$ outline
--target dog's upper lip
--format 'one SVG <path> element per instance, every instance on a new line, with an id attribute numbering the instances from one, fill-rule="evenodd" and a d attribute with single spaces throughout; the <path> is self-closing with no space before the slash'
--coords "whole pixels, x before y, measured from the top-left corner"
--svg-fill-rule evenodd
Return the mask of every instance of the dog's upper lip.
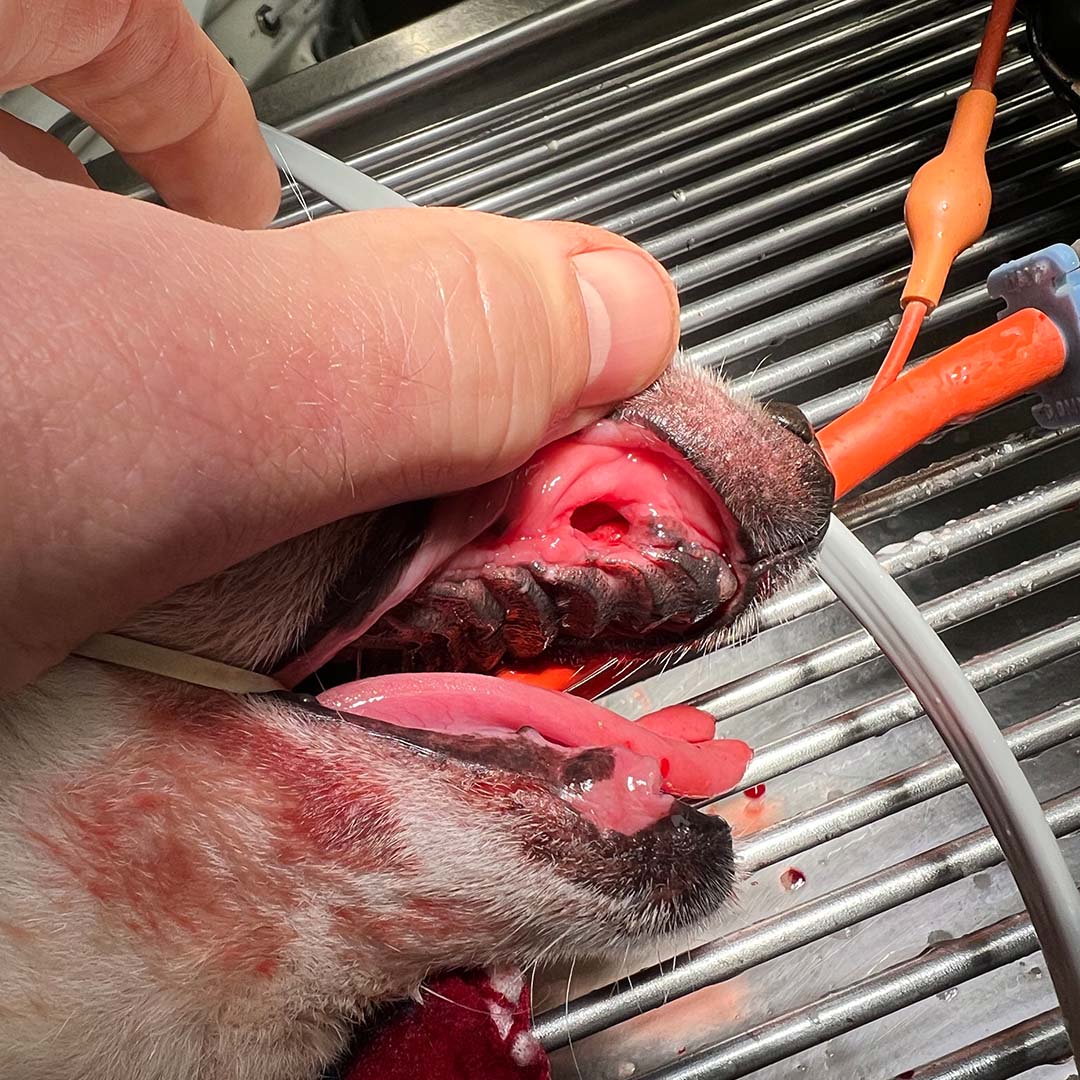
<path id="1" fill-rule="evenodd" d="M 343 621 L 309 647 L 304 649 L 275 673 L 275 677 L 283 686 L 294 687 L 366 631 L 384 613 L 412 593 L 422 582 L 454 553 L 481 533 L 498 517 L 510 495 L 512 478 L 504 477 L 458 496 L 440 502 L 432 513 L 425 538 L 401 577 L 374 608 L 357 612 L 354 618 Z"/>

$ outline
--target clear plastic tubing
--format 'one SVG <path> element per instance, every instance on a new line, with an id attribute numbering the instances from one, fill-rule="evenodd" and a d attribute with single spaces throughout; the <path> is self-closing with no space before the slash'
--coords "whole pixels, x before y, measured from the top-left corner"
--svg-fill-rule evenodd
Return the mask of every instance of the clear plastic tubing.
<path id="1" fill-rule="evenodd" d="M 1080 1057 L 1080 897 L 1057 841 L 1026 778 L 987 709 L 939 637 L 922 618 L 914 604 L 865 547 L 834 516 L 818 556 L 818 569 L 822 578 L 865 627 L 915 695 L 963 771 L 1009 863 L 1040 942 L 1074 1052 Z M 261 125 L 265 141 L 286 174 L 344 210 L 381 209 L 413 205 L 404 197 L 330 155 L 266 125 Z"/>
<path id="2" fill-rule="evenodd" d="M 910 687 L 963 771 L 1007 859 L 1039 939 L 1074 1052 L 1080 1057 L 1080 897 L 1059 845 L 1024 774 L 987 709 L 939 637 L 922 618 L 914 604 L 858 539 L 834 516 L 819 553 L 817 570 L 839 599 L 856 616 Z"/>

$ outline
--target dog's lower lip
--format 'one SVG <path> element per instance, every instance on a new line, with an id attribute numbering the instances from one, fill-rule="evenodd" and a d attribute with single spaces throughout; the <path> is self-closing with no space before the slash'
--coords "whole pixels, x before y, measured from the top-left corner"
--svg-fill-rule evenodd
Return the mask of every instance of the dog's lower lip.
<path id="1" fill-rule="evenodd" d="M 618 819 L 623 810 L 640 824 L 666 816 L 673 796 L 705 797 L 729 791 L 741 778 L 752 754 L 748 746 L 739 740 L 686 741 L 646 723 L 633 723 L 591 702 L 567 695 L 486 676 L 460 673 L 379 676 L 324 691 L 318 698 L 322 706 L 408 730 L 437 733 L 441 738 L 506 739 L 530 727 L 553 746 L 578 752 L 601 747 L 615 755 L 614 775 L 620 788 L 598 793 L 598 799 L 615 798 L 622 810 L 603 809 L 609 823 Z M 588 789 L 567 794 L 579 799 L 590 797 Z"/>

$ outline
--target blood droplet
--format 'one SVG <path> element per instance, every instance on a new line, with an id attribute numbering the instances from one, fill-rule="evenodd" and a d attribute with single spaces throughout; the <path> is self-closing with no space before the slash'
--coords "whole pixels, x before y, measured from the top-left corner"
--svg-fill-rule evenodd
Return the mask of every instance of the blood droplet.
<path id="1" fill-rule="evenodd" d="M 792 867 L 786 870 L 781 874 L 780 879 L 782 886 L 789 891 L 795 891 L 801 888 L 806 882 L 806 875 L 799 869 Z"/>
<path id="2" fill-rule="evenodd" d="M 762 798 L 766 792 L 766 785 L 761 783 L 745 789 L 744 794 L 747 798 L 756 800 Z"/>

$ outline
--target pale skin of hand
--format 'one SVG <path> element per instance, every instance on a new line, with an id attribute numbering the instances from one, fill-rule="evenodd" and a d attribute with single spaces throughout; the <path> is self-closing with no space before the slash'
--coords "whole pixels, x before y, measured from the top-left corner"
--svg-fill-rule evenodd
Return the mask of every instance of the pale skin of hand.
<path id="1" fill-rule="evenodd" d="M 170 210 L 99 192 L 76 159 L 51 138 L 0 112 L 0 359 L 4 390 L 0 469 L 6 524 L 0 535 L 0 690 L 29 683 L 90 634 L 112 628 L 140 607 L 287 538 L 349 514 L 472 486 L 514 469 L 545 441 L 580 427 L 654 380 L 674 354 L 678 323 L 675 290 L 662 268 L 632 244 L 598 229 L 566 223 L 526 223 L 454 210 L 400 210 L 340 216 L 289 230 L 261 231 L 276 211 L 280 188 L 241 81 L 175 0 L 0 0 L 0 91 L 34 84 L 90 122 L 158 189 Z"/>

